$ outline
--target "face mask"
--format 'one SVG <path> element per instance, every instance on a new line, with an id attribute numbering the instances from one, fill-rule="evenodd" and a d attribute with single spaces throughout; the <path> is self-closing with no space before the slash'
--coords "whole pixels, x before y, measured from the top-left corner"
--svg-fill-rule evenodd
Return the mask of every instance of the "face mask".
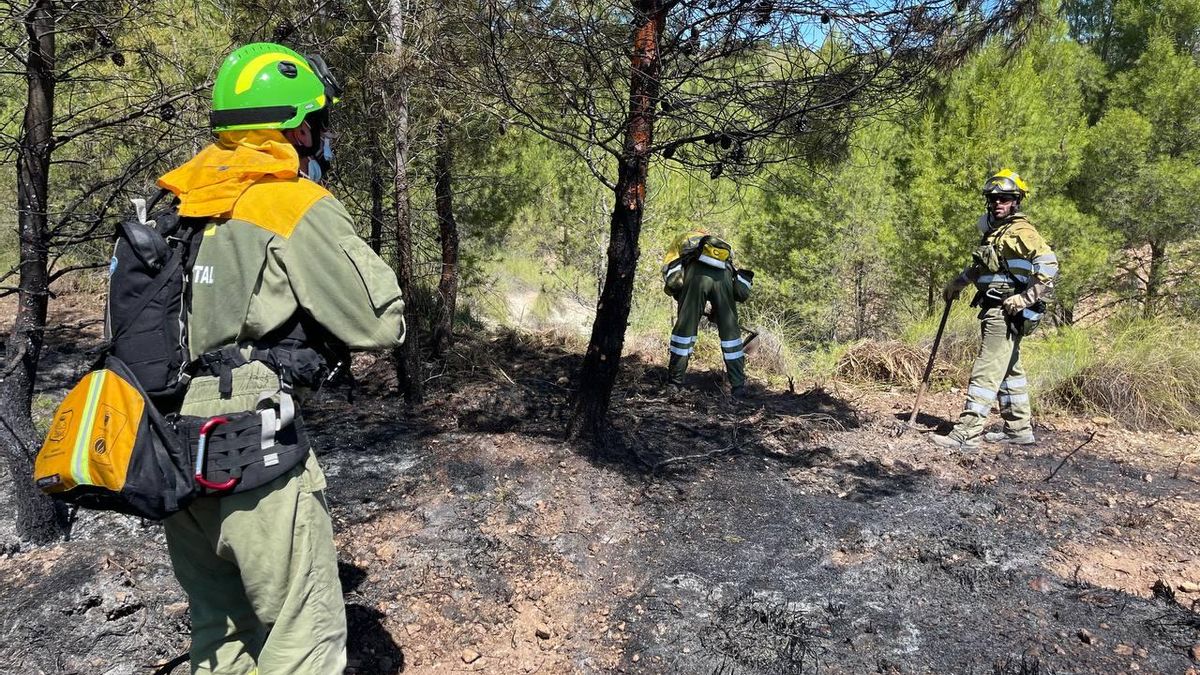
<path id="1" fill-rule="evenodd" d="M 331 136 L 323 133 L 321 141 L 313 155 L 301 158 L 307 161 L 306 168 L 303 172 L 306 177 L 315 182 L 320 182 L 331 166 L 333 159 L 332 140 Z"/>
<path id="2" fill-rule="evenodd" d="M 320 163 L 314 157 L 306 157 L 307 167 L 306 169 L 302 171 L 305 177 L 315 182 L 321 182 L 323 175 L 323 171 Z"/>

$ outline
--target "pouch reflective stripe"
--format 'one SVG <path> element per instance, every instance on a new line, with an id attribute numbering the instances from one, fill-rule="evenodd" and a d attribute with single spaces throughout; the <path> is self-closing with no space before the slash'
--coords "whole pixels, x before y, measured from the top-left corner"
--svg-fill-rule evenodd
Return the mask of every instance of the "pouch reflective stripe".
<path id="1" fill-rule="evenodd" d="M 698 259 L 702 263 L 720 269 L 724 269 L 726 265 L 724 261 L 704 254 L 701 254 Z"/>

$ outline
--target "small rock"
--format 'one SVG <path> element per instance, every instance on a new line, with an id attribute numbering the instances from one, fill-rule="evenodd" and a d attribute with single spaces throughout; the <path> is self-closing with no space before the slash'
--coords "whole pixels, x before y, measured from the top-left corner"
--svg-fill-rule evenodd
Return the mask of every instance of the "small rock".
<path id="1" fill-rule="evenodd" d="M 1181 592 L 1188 593 L 1200 593 L 1200 584 L 1186 581 L 1179 584 L 1178 588 Z"/>
<path id="2" fill-rule="evenodd" d="M 1091 632 L 1086 629 L 1081 629 L 1077 632 L 1077 636 L 1084 644 L 1094 644 L 1096 640 L 1095 636 Z"/>
<path id="3" fill-rule="evenodd" d="M 1148 658 L 1148 650 L 1143 647 L 1139 647 L 1135 649 L 1134 655 L 1140 658 Z"/>
<path id="4" fill-rule="evenodd" d="M 535 634 L 538 639 L 546 640 L 550 638 L 552 634 L 549 627 L 541 624 L 539 624 L 535 629 Z"/>
<path id="5" fill-rule="evenodd" d="M 1134 652 L 1134 648 L 1130 645 L 1124 644 L 1118 644 L 1113 650 L 1115 654 L 1123 656 L 1132 656 Z"/>
<path id="6" fill-rule="evenodd" d="M 184 615 L 188 610 L 189 604 L 186 602 L 179 602 L 166 605 L 163 608 L 165 613 L 171 616 L 176 617 Z"/>
<path id="7" fill-rule="evenodd" d="M 1048 577 L 1044 576 L 1036 576 L 1029 581 L 1028 585 L 1030 589 L 1042 593 L 1047 593 L 1052 589 L 1052 585 Z"/>
<path id="8" fill-rule="evenodd" d="M 640 654 L 635 653 L 631 658 L 632 662 L 636 663 L 640 661 Z"/>
<path id="9" fill-rule="evenodd" d="M 406 632 L 410 635 L 415 635 L 421 631 L 421 626 L 415 623 L 411 623 L 406 625 Z"/>
<path id="10" fill-rule="evenodd" d="M 1093 417 L 1091 421 L 1095 424 L 1102 426 L 1107 426 L 1113 424 L 1114 420 L 1112 418 L 1100 416 L 1096 416 L 1098 417 Z"/>
<path id="11" fill-rule="evenodd" d="M 1105 499 L 1105 505 L 1111 508 L 1117 506 L 1117 500 L 1110 496 Z"/>
<path id="12" fill-rule="evenodd" d="M 464 663 L 470 664 L 481 658 L 481 654 L 473 649 L 466 649 L 461 653 L 461 658 Z"/>
<path id="13" fill-rule="evenodd" d="M 1153 475 L 1151 474 L 1145 474 L 1143 477 L 1143 481 L 1148 483 L 1153 482 Z"/>
<path id="14" fill-rule="evenodd" d="M 1189 654 L 1192 660 L 1195 661 L 1200 662 L 1200 644 L 1194 644 L 1190 649 Z"/>
<path id="15" fill-rule="evenodd" d="M 1101 533 L 1111 537 L 1115 537 L 1120 536 L 1121 532 L 1120 529 L 1114 526 L 1106 526 L 1101 529 Z"/>

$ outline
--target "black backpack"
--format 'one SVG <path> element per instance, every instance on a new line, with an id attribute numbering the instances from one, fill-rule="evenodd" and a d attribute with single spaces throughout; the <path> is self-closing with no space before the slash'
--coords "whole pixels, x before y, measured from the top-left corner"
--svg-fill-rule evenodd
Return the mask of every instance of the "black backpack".
<path id="1" fill-rule="evenodd" d="M 109 289 L 105 321 L 105 345 L 102 358 L 111 355 L 124 362 L 152 402 L 163 411 L 171 409 L 184 391 L 188 378 L 184 375 L 189 362 L 185 319 L 187 282 L 207 219 L 179 216 L 175 200 L 156 212 L 152 211 L 168 192 L 163 190 L 145 207 L 143 200 L 134 200 L 138 217 L 121 221 L 117 228 L 115 246 L 109 269 Z"/>

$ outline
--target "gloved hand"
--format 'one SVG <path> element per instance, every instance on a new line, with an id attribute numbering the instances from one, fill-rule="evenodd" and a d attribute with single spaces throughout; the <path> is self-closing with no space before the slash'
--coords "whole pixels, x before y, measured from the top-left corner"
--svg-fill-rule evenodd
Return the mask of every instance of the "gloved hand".
<path id="1" fill-rule="evenodd" d="M 947 303 L 952 302 L 959 297 L 963 289 L 970 283 L 964 279 L 959 275 L 946 284 L 943 290 L 943 298 Z"/>
<path id="2" fill-rule="evenodd" d="M 1002 309 L 1006 315 L 1015 315 L 1019 313 L 1027 307 L 1029 303 L 1022 295 L 1011 295 L 1002 302 Z"/>

